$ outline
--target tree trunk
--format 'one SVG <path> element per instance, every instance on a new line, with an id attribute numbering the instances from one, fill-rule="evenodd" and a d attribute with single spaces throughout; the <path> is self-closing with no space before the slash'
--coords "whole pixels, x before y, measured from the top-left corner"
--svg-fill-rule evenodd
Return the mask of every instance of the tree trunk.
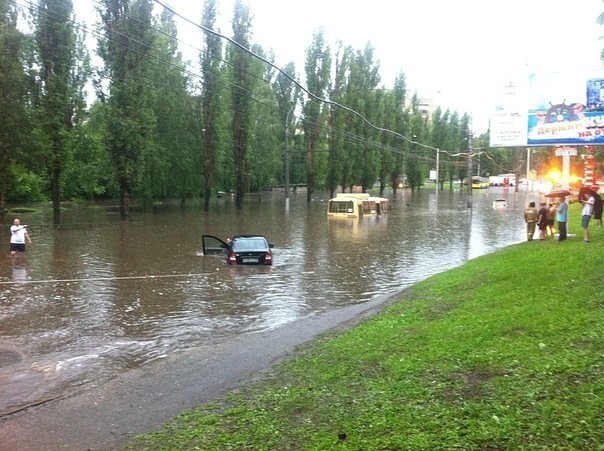
<path id="1" fill-rule="evenodd" d="M 52 201 L 53 209 L 53 225 L 57 226 L 61 224 L 61 195 L 60 184 L 61 168 L 56 166 L 52 168 L 50 180 L 51 184 Z"/>
<path id="2" fill-rule="evenodd" d="M 129 189 L 128 184 L 126 180 L 122 179 L 120 182 L 120 215 L 121 219 L 127 219 L 129 215 Z"/>

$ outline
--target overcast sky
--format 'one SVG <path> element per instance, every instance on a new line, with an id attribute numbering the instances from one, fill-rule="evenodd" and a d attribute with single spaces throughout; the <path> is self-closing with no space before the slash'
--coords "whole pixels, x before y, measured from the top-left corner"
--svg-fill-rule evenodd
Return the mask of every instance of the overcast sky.
<path id="1" fill-rule="evenodd" d="M 293 60 L 299 73 L 303 72 L 305 49 L 310 45 L 314 31 L 322 28 L 332 48 L 337 40 L 362 50 L 368 42 L 375 48 L 375 58 L 380 62 L 382 85 L 391 87 L 396 74 L 402 71 L 406 76 L 409 89 L 461 113 L 468 112 L 474 117 L 473 127 L 476 132 L 486 131 L 489 116 L 501 94 L 503 83 L 511 77 L 530 72 L 598 69 L 603 66 L 598 56 L 604 42 L 599 40 L 604 31 L 595 21 L 603 10 L 603 0 L 342 0 L 246 0 L 253 16 L 253 41 L 275 52 L 277 65 L 281 67 Z M 178 12 L 199 24 L 203 0 L 162 0 Z M 230 25 L 233 9 L 233 0 L 220 0 L 219 25 L 223 34 L 232 36 Z M 200 49 L 200 30 L 183 23 L 180 27 L 179 38 Z M 77 13 L 91 3 L 87 0 L 73 0 Z M 196 60 L 195 50 L 183 48 L 186 57 Z"/>

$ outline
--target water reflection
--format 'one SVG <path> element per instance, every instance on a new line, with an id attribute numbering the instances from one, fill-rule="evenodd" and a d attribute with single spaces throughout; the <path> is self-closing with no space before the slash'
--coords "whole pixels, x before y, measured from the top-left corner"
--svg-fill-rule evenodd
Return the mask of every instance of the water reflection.
<path id="1" fill-rule="evenodd" d="M 109 208 L 84 207 L 65 212 L 66 228 L 39 234 L 20 264 L 3 265 L 0 271 L 0 349 L 19 349 L 23 360 L 0 366 L 0 412 L 5 413 L 62 393 L 87 381 L 101 379 L 183 348 L 211 345 L 235 335 L 278 327 L 293 320 L 350 304 L 365 302 L 383 294 L 394 293 L 419 280 L 524 238 L 522 211 L 526 202 L 526 193 L 480 191 L 473 196 L 473 209 L 468 211 L 464 192 L 406 193 L 391 201 L 391 213 L 377 218 L 353 219 L 326 219 L 326 202 L 319 200 L 307 205 L 304 192 L 290 198 L 288 210 L 281 194 L 247 202 L 242 212 L 235 209 L 231 199 L 220 199 L 207 215 L 197 207 L 184 210 L 167 208 L 157 212 L 137 214 L 129 224 L 120 223 Z M 230 267 L 219 257 L 200 257 L 201 234 L 225 236 L 250 232 L 266 235 L 275 245 L 275 259 L 273 267 Z M 494 210 L 490 204 L 495 197 L 505 197 L 510 207 Z"/>
<path id="2" fill-rule="evenodd" d="M 26 284 L 28 279 L 29 269 L 25 260 L 20 256 L 12 256 L 11 259 L 11 280 L 15 283 L 15 287 L 22 287 Z"/>

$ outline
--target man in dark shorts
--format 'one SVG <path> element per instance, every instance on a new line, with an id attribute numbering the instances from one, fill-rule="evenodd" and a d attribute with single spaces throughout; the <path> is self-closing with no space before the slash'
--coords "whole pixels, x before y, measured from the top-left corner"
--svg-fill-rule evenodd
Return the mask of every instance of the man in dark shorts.
<path id="1" fill-rule="evenodd" d="M 15 219 L 13 224 L 10 228 L 11 233 L 10 246 L 10 252 L 11 256 L 15 256 L 18 253 L 24 253 L 26 240 L 30 244 L 32 243 L 31 239 L 27 231 L 27 225 L 21 225 L 19 219 Z"/>

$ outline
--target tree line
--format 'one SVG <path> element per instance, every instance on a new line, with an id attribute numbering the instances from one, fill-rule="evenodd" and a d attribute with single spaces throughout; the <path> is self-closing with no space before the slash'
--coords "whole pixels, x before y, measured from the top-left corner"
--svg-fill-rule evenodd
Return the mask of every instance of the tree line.
<path id="1" fill-rule="evenodd" d="M 364 191 L 378 184 L 381 192 L 389 188 L 396 192 L 403 180 L 413 191 L 422 184 L 439 155 L 439 184 L 450 183 L 467 175 L 466 155 L 472 139 L 476 148 L 486 147 L 487 135 L 474 139 L 470 134 L 470 116 L 439 108 L 427 115 L 416 94 L 410 95 L 403 72 L 399 73 L 392 89 L 384 89 L 371 44 L 360 50 L 339 42 L 331 49 L 322 31 L 315 32 L 304 56 L 304 86 L 296 81 L 299 75 L 293 61 L 279 70 L 273 63 L 273 54 L 251 40 L 253 25 L 251 9 L 239 0 L 234 5 L 230 40 L 215 32 L 205 32 L 199 46 L 199 69 L 191 69 L 178 48 L 177 13 L 166 6 L 154 14 L 155 0 L 97 0 L 98 27 L 90 28 L 75 21 L 72 0 L 0 0 L 0 158 L 0 215 L 4 218 L 9 202 L 52 201 L 54 224 L 61 223 L 61 201 L 83 199 L 119 199 L 120 213 L 125 219 L 134 203 L 146 209 L 158 200 L 202 198 L 205 211 L 210 208 L 210 199 L 219 191 L 233 191 L 237 208 L 241 208 L 246 194 L 284 184 L 286 166 L 291 184 L 306 184 L 308 202 L 319 189 L 333 193 L 360 185 Z M 204 1 L 200 28 L 216 30 L 217 0 Z M 95 37 L 102 66 L 93 68 L 85 37 Z M 500 164 L 506 172 L 511 157 L 501 152 L 501 159 L 485 158 L 483 172 Z M 89 101 L 92 86 L 95 101 Z"/>

